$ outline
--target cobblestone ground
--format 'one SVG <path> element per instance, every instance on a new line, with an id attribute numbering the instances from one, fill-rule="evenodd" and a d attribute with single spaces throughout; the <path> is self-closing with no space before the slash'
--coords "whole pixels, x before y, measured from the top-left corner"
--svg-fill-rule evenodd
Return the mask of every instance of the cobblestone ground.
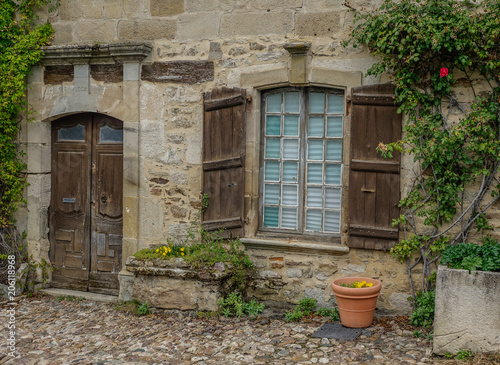
<path id="1" fill-rule="evenodd" d="M 195 314 L 169 314 L 162 312 L 140 317 L 116 309 L 116 305 L 85 300 L 81 301 L 58 300 L 53 297 L 42 296 L 35 298 L 18 298 L 16 308 L 17 353 L 14 358 L 6 354 L 8 331 L 6 324 L 0 331 L 0 364 L 159 364 L 412 364 L 433 363 L 430 342 L 423 338 L 415 338 L 410 330 L 404 330 L 395 322 L 388 330 L 381 326 L 367 328 L 356 341 L 348 341 L 316 338 L 310 337 L 326 320 L 313 320 L 309 322 L 291 323 L 270 317 L 260 317 L 256 320 L 219 318 L 215 319 L 198 318 Z M 2 322 L 7 322 L 7 310 L 11 307 L 4 304 L 1 309 Z"/>

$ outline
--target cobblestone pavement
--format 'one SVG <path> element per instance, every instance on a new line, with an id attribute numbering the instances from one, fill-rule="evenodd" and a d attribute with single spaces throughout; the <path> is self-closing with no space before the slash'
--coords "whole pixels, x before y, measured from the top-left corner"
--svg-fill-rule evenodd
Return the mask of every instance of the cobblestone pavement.
<path id="1" fill-rule="evenodd" d="M 0 331 L 0 364 L 159 364 L 413 364 L 432 363 L 431 343 L 423 338 L 414 338 L 411 331 L 402 329 L 395 323 L 387 332 L 380 325 L 366 329 L 356 341 L 333 340 L 310 337 L 326 320 L 313 320 L 309 322 L 291 323 L 270 317 L 260 317 L 256 320 L 219 318 L 215 319 L 198 318 L 194 313 L 186 314 L 158 312 L 154 314 L 140 317 L 115 309 L 116 305 L 85 300 L 81 301 L 57 300 L 53 297 L 42 296 L 35 298 L 18 298 L 16 309 L 17 352 L 15 358 L 6 354 L 8 331 L 6 324 Z M 2 322 L 7 323 L 7 310 L 11 307 L 4 304 L 1 308 Z"/>

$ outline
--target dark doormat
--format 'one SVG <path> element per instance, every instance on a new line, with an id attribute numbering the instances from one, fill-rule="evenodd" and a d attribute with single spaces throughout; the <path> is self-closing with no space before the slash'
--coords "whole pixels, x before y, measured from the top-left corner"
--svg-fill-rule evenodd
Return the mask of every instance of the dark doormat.
<path id="1" fill-rule="evenodd" d="M 312 336 L 318 338 L 327 338 L 332 339 L 353 341 L 362 333 L 363 329 L 352 328 L 348 328 L 341 325 L 341 323 L 326 323 L 316 331 Z"/>

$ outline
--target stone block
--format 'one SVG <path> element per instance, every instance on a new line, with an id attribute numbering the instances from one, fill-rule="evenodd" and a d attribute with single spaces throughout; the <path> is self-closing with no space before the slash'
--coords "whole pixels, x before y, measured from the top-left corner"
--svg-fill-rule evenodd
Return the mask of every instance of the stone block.
<path id="1" fill-rule="evenodd" d="M 212 11 L 219 10 L 219 0 L 185 0 L 184 3 L 184 7 L 186 12 L 193 12 Z"/>
<path id="2" fill-rule="evenodd" d="M 288 82 L 288 69 L 280 65 L 272 67 L 268 66 L 263 67 L 261 66 L 255 67 L 250 69 L 242 70 L 241 77 L 241 83 L 242 87 L 249 87 L 270 85 L 284 83 Z"/>
<path id="3" fill-rule="evenodd" d="M 180 41 L 191 40 L 212 39 L 218 37 L 220 22 L 220 17 L 219 13 L 213 12 L 208 13 L 203 13 L 189 14 L 179 17 L 178 28 L 178 38 Z M 215 59 L 210 57 L 209 57 L 209 59 Z"/>
<path id="4" fill-rule="evenodd" d="M 157 156 L 165 153 L 164 123 L 160 121 L 143 121 L 140 123 L 141 133 L 141 152 L 143 157 L 149 158 L 153 158 Z"/>
<path id="5" fill-rule="evenodd" d="M 303 5 L 303 0 L 257 0 L 255 6 L 259 9 L 267 10 L 270 9 L 292 9 L 301 8 Z"/>
<path id="6" fill-rule="evenodd" d="M 311 11 L 326 10 L 340 10 L 347 11 L 347 8 L 342 5 L 345 1 L 343 0 L 304 0 L 303 2 L 303 6 L 306 11 L 307 12 Z"/>
<path id="7" fill-rule="evenodd" d="M 43 144 L 39 143 L 28 143 L 27 150 L 27 162 L 28 166 L 27 171 L 30 173 L 47 173 L 51 171 L 51 150 L 50 145 Z"/>
<path id="8" fill-rule="evenodd" d="M 340 31 L 340 13 L 334 12 L 323 12 L 321 13 L 315 13 L 297 14 L 295 17 L 295 29 L 294 33 L 299 36 L 330 36 Z"/>
<path id="9" fill-rule="evenodd" d="M 71 43 L 73 40 L 73 33 L 72 35 L 73 28 L 70 24 L 65 24 L 53 23 L 52 25 L 54 29 L 54 38 L 51 43 L 51 45 L 55 45 L 66 44 Z"/>
<path id="10" fill-rule="evenodd" d="M 150 11 L 152 16 L 163 17 L 174 16 L 172 15 L 180 14 L 184 12 L 184 0 L 150 0 Z"/>
<path id="11" fill-rule="evenodd" d="M 71 1 L 62 1 L 59 8 L 58 12 L 59 14 L 59 18 L 64 21 L 73 21 L 78 19 L 82 17 L 82 11 L 81 6 L 78 5 L 78 0 L 75 0 Z"/>
<path id="12" fill-rule="evenodd" d="M 123 0 L 105 0 L 104 3 L 104 17 L 107 19 L 121 19 L 123 16 Z"/>
<path id="13" fill-rule="evenodd" d="M 43 80 L 44 84 L 49 85 L 47 84 L 54 85 L 61 84 L 64 82 L 73 82 L 74 78 L 74 65 L 59 65 L 57 66 L 45 66 L 43 72 Z"/>
<path id="14" fill-rule="evenodd" d="M 193 164 L 197 165 L 201 164 L 202 146 L 202 133 L 195 133 L 188 136 L 187 140 L 186 161 L 189 164 Z"/>
<path id="15" fill-rule="evenodd" d="M 103 65 L 90 65 L 90 75 L 95 81 L 99 81 L 109 83 L 118 83 L 123 81 L 123 65 L 119 64 L 107 64 Z"/>
<path id="16" fill-rule="evenodd" d="M 31 122 L 24 126 L 27 130 L 28 135 L 26 140 L 30 143 L 36 143 L 47 144 L 47 145 L 51 143 L 51 124 L 44 122 Z"/>
<path id="17" fill-rule="evenodd" d="M 139 20 L 123 20 L 118 23 L 118 39 L 125 41 L 137 41 L 161 39 L 163 38 L 170 39 L 175 39 L 177 28 L 177 24 L 176 20 L 156 19 L 141 19 Z"/>
<path id="18" fill-rule="evenodd" d="M 131 19 L 140 17 L 145 15 L 144 12 L 144 3 L 146 2 L 134 0 L 123 0 L 123 10 L 126 18 Z"/>
<path id="19" fill-rule="evenodd" d="M 161 241 L 163 238 L 163 211 L 161 201 L 155 198 L 141 198 L 139 202 L 139 224 L 140 230 L 139 235 L 144 240 L 150 240 L 152 243 Z"/>
<path id="20" fill-rule="evenodd" d="M 148 65 L 143 65 L 142 68 L 141 79 L 145 81 L 167 83 L 177 83 L 196 84 L 214 80 L 214 65 L 212 61 L 196 61 L 180 61 L 158 62 Z"/>
<path id="21" fill-rule="evenodd" d="M 107 20 L 93 20 L 91 21 L 83 21 L 75 22 L 73 26 L 74 32 L 74 40 L 82 42 L 90 42 L 95 43 L 97 39 L 101 43 L 109 43 L 113 42 L 117 40 L 116 27 L 116 22 Z"/>
<path id="22" fill-rule="evenodd" d="M 437 273 L 435 306 L 433 352 L 440 355 L 447 353 L 455 354 L 461 349 L 466 349 L 476 353 L 500 353 L 500 272 L 486 272 L 451 269 L 444 266 L 440 266 Z"/>
<path id="23" fill-rule="evenodd" d="M 221 19 L 220 35 L 223 37 L 244 36 L 253 36 L 273 34 L 287 34 L 293 30 L 293 13 L 288 11 L 284 11 L 282 12 L 265 12 L 224 14 Z"/>

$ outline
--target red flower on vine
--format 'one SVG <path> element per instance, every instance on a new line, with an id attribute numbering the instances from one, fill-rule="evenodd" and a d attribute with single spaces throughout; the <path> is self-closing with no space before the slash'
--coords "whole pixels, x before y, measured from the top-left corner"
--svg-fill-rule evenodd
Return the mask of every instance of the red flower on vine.
<path id="1" fill-rule="evenodd" d="M 449 73 L 447 68 L 441 68 L 440 71 L 440 77 L 444 77 L 448 75 L 448 73 Z"/>

